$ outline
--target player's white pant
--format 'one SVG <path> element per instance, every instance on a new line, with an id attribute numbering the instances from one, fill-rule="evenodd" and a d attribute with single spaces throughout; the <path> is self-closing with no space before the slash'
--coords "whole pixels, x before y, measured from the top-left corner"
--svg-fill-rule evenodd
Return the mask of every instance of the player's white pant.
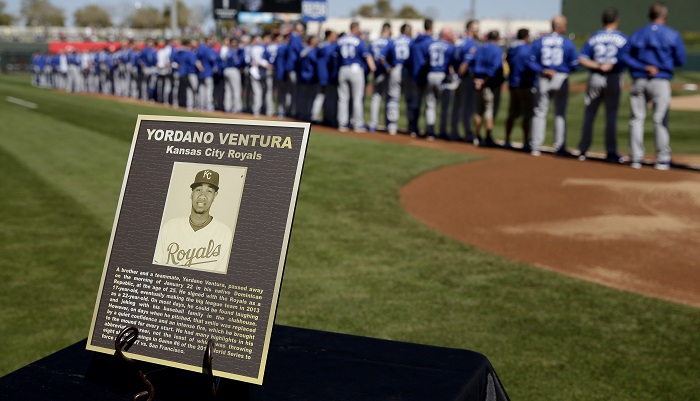
<path id="1" fill-rule="evenodd" d="M 274 71 L 268 70 L 265 77 L 264 84 L 264 98 L 265 112 L 266 116 L 273 116 L 275 108 L 274 99 L 274 88 L 275 82 Z"/>
<path id="2" fill-rule="evenodd" d="M 403 68 L 403 64 L 398 64 L 393 67 L 389 75 L 389 79 L 387 91 L 387 103 L 386 107 L 387 125 L 387 131 L 391 134 L 397 133 L 398 129 L 398 121 L 400 117 L 400 103 L 402 90 Z"/>
<path id="3" fill-rule="evenodd" d="M 426 105 L 425 115 L 426 121 L 426 128 L 427 134 L 431 135 L 435 134 L 436 113 L 442 93 L 442 89 L 441 85 L 445 78 L 446 74 L 445 72 L 429 72 L 427 76 L 427 88 L 425 97 Z"/>
<path id="4" fill-rule="evenodd" d="M 319 86 L 318 90 L 317 90 L 312 104 L 311 111 L 311 122 L 321 122 L 321 114 L 323 109 L 324 103 L 326 96 L 326 87 L 324 84 L 323 86 Z"/>
<path id="5" fill-rule="evenodd" d="M 644 123 L 646 116 L 648 102 L 652 102 L 652 121 L 654 128 L 656 151 L 656 163 L 669 163 L 671 159 L 671 152 L 668 127 L 668 114 L 671 97 L 671 88 L 670 81 L 665 79 L 653 79 L 639 78 L 634 80 L 630 92 L 630 104 L 631 108 L 630 125 L 630 156 L 632 162 L 640 162 L 644 155 Z"/>
<path id="6" fill-rule="evenodd" d="M 581 153 L 585 154 L 591 146 L 595 118 L 600 104 L 604 101 L 606 114 L 605 135 L 606 150 L 608 155 L 617 155 L 617 121 L 622 85 L 621 73 L 601 74 L 593 71 L 589 76 L 586 94 L 584 100 L 585 108 L 581 134 L 581 138 L 578 148 Z"/>
<path id="7" fill-rule="evenodd" d="M 259 76 L 256 78 L 251 75 L 251 80 L 250 78 L 253 99 L 252 110 L 253 114 L 257 116 L 260 115 L 263 103 L 263 78 Z"/>
<path id="8" fill-rule="evenodd" d="M 382 101 L 386 99 L 388 90 L 389 80 L 389 76 L 386 74 L 374 75 L 373 90 L 370 105 L 370 115 L 369 126 L 375 128 L 379 125 L 379 117 Z"/>
<path id="9" fill-rule="evenodd" d="M 81 68 L 77 65 L 72 64 L 68 66 L 67 83 L 65 88 L 67 92 L 81 92 L 81 87 L 82 75 L 80 69 Z"/>
<path id="10" fill-rule="evenodd" d="M 173 107 L 178 108 L 181 104 L 180 97 L 181 91 L 182 83 L 183 79 L 177 71 L 173 71 L 172 76 L 173 87 L 172 88 L 172 103 Z"/>
<path id="11" fill-rule="evenodd" d="M 288 116 L 295 117 L 298 112 L 296 107 L 296 103 L 298 100 L 298 79 L 296 71 L 288 71 L 287 76 L 285 98 L 285 106 L 286 104 L 285 113 Z"/>
<path id="12" fill-rule="evenodd" d="M 223 73 L 225 82 L 224 103 L 224 110 L 227 112 L 233 112 L 238 113 L 242 111 L 242 85 L 240 69 L 232 67 L 228 67 L 223 70 Z"/>
<path id="13" fill-rule="evenodd" d="M 564 73 L 556 73 L 552 79 L 541 77 L 538 78 L 538 90 L 532 123 L 531 136 L 531 150 L 540 150 L 545 138 L 546 122 L 550 101 L 554 101 L 554 147 L 555 151 L 562 151 L 566 149 L 566 110 L 568 102 L 569 90 L 569 85 L 568 74 Z"/>
<path id="14" fill-rule="evenodd" d="M 191 111 L 196 106 L 196 99 L 199 97 L 195 95 L 198 93 L 199 81 L 196 73 L 189 73 L 187 77 L 188 84 L 186 90 L 186 104 L 187 110 Z"/>
<path id="15" fill-rule="evenodd" d="M 351 94 L 353 99 L 352 110 L 352 126 L 356 129 L 364 128 L 364 107 L 363 103 L 365 86 L 364 71 L 362 67 L 358 64 L 347 65 L 340 67 L 339 72 L 338 95 L 338 123 L 340 128 L 347 128 L 349 120 L 348 109 Z"/>
<path id="16" fill-rule="evenodd" d="M 200 78 L 198 90 L 199 104 L 199 108 L 203 110 L 210 111 L 214 111 L 213 99 L 214 85 L 213 81 L 213 77 Z"/>

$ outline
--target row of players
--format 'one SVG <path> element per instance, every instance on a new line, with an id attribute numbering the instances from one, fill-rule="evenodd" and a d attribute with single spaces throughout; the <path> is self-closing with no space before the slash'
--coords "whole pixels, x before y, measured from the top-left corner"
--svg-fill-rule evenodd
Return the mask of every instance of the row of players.
<path id="1" fill-rule="evenodd" d="M 392 135 L 398 131 L 401 98 L 405 99 L 409 133 L 432 140 L 438 137 L 464 140 L 487 146 L 494 144 L 492 132 L 504 79 L 504 57 L 497 31 L 488 32 L 485 42 L 479 43 L 479 21 L 469 21 L 463 34 L 457 39 L 451 29 L 445 28 L 434 39 L 432 20 L 425 20 L 423 33 L 413 37 L 410 25 L 402 24 L 399 36 L 392 39 L 392 27 L 385 23 L 380 36 L 368 46 L 362 36 L 358 22 L 352 22 L 349 32 L 340 34 L 328 30 L 322 43 L 317 36 L 304 36 L 304 25 L 296 23 L 291 33 L 225 39 L 219 46 L 211 36 L 203 43 L 174 39 L 168 44 L 148 41 L 142 50 L 129 43 L 119 49 L 106 49 L 95 54 L 69 52 L 46 59 L 35 58 L 36 83 L 40 85 L 53 85 L 71 91 L 89 91 L 144 98 L 191 109 L 214 110 L 215 106 L 229 112 L 249 111 L 255 114 L 286 116 L 336 126 L 343 132 L 352 127 L 356 131 L 375 130 L 379 124 L 381 107 L 384 102 L 387 131 Z M 630 153 L 631 167 L 640 168 L 643 155 L 643 127 L 648 101 L 654 105 L 653 120 L 656 139 L 656 169 L 667 169 L 670 164 L 668 109 L 674 67 L 685 63 L 685 53 L 680 34 L 664 25 L 669 11 L 663 3 L 654 3 L 649 10 L 650 23 L 628 38 L 617 29 L 619 20 L 617 10 L 608 8 L 602 15 L 603 29 L 591 37 L 579 52 L 566 36 L 567 20 L 561 15 L 552 19 L 552 32 L 531 43 L 529 32 L 522 28 L 507 51 L 508 79 L 510 102 L 506 124 L 506 147 L 510 147 L 510 139 L 515 120 L 521 116 L 526 150 L 539 157 L 544 140 L 549 103 L 554 103 L 554 147 L 557 154 L 568 156 L 566 141 L 566 112 L 569 88 L 569 74 L 580 65 L 590 69 L 581 139 L 577 155 L 584 161 L 591 143 L 593 123 L 599 105 L 604 102 L 606 109 L 606 148 L 609 161 L 621 161 L 617 148 L 617 117 L 624 69 L 628 67 L 634 81 L 631 88 Z M 364 111 L 366 84 L 372 82 L 369 125 L 364 124 Z M 426 132 L 419 133 L 419 120 L 424 102 Z M 442 112 L 438 123 L 436 113 L 439 108 Z"/>

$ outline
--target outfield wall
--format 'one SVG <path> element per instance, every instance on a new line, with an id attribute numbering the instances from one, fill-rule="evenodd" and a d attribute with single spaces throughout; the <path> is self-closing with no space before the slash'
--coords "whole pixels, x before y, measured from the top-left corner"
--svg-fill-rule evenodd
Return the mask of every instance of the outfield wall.
<path id="1" fill-rule="evenodd" d="M 34 52 L 48 53 L 48 43 L 26 43 L 0 42 L 0 72 L 8 72 L 27 71 L 31 68 L 32 56 Z"/>
<path id="2" fill-rule="evenodd" d="M 620 14 L 620 30 L 629 34 L 644 25 L 648 23 L 648 10 L 653 1 L 625 0 L 562 0 L 562 12 L 568 19 L 568 30 L 578 35 L 589 35 L 601 28 L 601 16 L 604 10 L 609 7 L 614 7 L 618 9 Z M 699 9 L 698 0 L 666 0 L 665 2 L 669 8 L 668 25 L 681 32 L 700 32 L 700 25 L 697 18 Z"/>

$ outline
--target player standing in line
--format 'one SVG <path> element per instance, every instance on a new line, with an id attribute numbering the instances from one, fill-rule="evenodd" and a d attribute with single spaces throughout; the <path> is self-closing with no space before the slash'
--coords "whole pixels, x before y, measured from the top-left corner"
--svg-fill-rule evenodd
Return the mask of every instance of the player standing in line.
<path id="1" fill-rule="evenodd" d="M 279 44 L 278 44 L 274 67 L 274 71 L 277 90 L 277 115 L 279 119 L 284 119 L 286 116 L 286 112 L 288 109 L 287 98 L 288 98 L 287 94 L 289 85 L 286 80 L 286 61 L 289 39 L 289 34 L 283 35 Z"/>
<path id="2" fill-rule="evenodd" d="M 564 35 L 567 29 L 567 19 L 563 16 L 557 16 L 552 19 L 552 33 L 546 35 L 536 41 L 533 46 L 528 65 L 538 76 L 538 90 L 532 125 L 531 153 L 534 157 L 541 154 L 540 148 L 545 140 L 546 122 L 550 101 L 554 101 L 554 144 L 555 154 L 559 156 L 571 156 L 566 147 L 566 113 L 569 91 L 569 73 L 574 71 L 578 65 L 578 57 L 576 48 L 573 42 Z"/>
<path id="3" fill-rule="evenodd" d="M 433 37 L 433 19 L 424 19 L 424 33 L 417 36 L 410 45 L 410 58 L 408 63 L 410 66 L 412 79 L 415 84 L 415 93 L 408 97 L 413 101 L 407 104 L 408 123 L 410 135 L 413 137 L 419 136 L 419 121 L 420 111 L 424 95 L 426 90 L 428 66 L 427 51 L 428 46 L 435 41 Z"/>
<path id="4" fill-rule="evenodd" d="M 194 268 L 220 273 L 226 273 L 233 237 L 231 229 L 225 224 L 214 218 L 210 213 L 211 207 L 219 192 L 219 174 L 212 170 L 204 170 L 197 173 L 194 181 L 191 185 L 191 207 L 189 216 L 171 219 L 163 225 L 157 241 L 154 263 L 178 267 Z"/>
<path id="5" fill-rule="evenodd" d="M 506 58 L 510 70 L 508 78 L 510 98 L 508 115 L 505 124 L 505 141 L 504 148 L 508 149 L 512 148 L 511 141 L 512 130 L 516 119 L 522 116 L 523 146 L 524 151 L 530 152 L 530 130 L 533 113 L 534 97 L 536 81 L 535 75 L 527 66 L 527 61 L 531 52 L 531 42 L 529 30 L 524 28 L 517 31 L 516 40 L 509 47 Z"/>
<path id="6" fill-rule="evenodd" d="M 298 118 L 303 121 L 312 121 L 312 113 L 313 103 L 319 91 L 318 70 L 318 36 L 308 36 L 306 45 L 300 54 L 299 87 Z"/>
<path id="7" fill-rule="evenodd" d="M 197 65 L 197 58 L 195 54 L 195 50 L 199 45 L 198 41 L 193 39 L 188 43 L 184 41 L 183 58 L 183 66 L 187 83 L 186 88 L 186 106 L 188 111 L 192 111 L 196 107 L 198 107 L 198 97 L 199 85 Z"/>
<path id="8" fill-rule="evenodd" d="M 241 70 L 243 67 L 243 56 L 237 39 L 231 39 L 228 50 L 224 59 L 224 68 L 223 72 L 224 78 L 224 111 L 228 113 L 240 113 L 242 108 L 242 91 Z"/>
<path id="9" fill-rule="evenodd" d="M 454 69 L 452 62 L 454 56 L 455 48 L 453 44 L 454 36 L 452 29 L 448 27 L 442 29 L 440 33 L 440 39 L 430 44 L 427 48 L 427 62 L 428 66 L 427 81 L 427 88 L 425 97 L 426 107 L 425 113 L 426 123 L 426 135 L 428 140 L 434 140 L 436 137 L 435 131 L 436 117 L 437 110 L 441 99 L 443 86 L 446 76 L 454 74 Z M 447 123 L 447 111 L 450 105 L 444 104 L 441 111 L 440 125 L 440 129 L 439 133 L 444 136 Z"/>
<path id="10" fill-rule="evenodd" d="M 288 89 L 287 94 L 289 108 L 286 110 L 286 114 L 293 118 L 298 118 L 297 114 L 296 105 L 298 101 L 298 72 L 300 68 L 300 63 L 299 56 L 304 47 L 304 43 L 305 27 L 303 23 L 298 22 L 294 24 L 293 30 L 289 37 L 289 42 L 287 50 L 287 62 L 285 66 Z"/>
<path id="11" fill-rule="evenodd" d="M 172 39 L 168 45 L 165 40 L 161 39 L 159 42 L 159 48 L 157 51 L 157 63 L 158 79 L 156 85 L 156 99 L 168 107 L 171 103 L 172 81 L 172 72 L 170 60 L 173 49 L 173 41 Z"/>
<path id="12" fill-rule="evenodd" d="M 487 40 L 477 51 L 473 61 L 473 68 L 474 86 L 476 93 L 476 113 L 474 113 L 474 129 L 478 146 L 494 147 L 495 143 L 492 136 L 492 131 L 494 126 L 494 122 L 496 99 L 500 92 L 501 86 L 504 80 L 503 75 L 503 52 L 498 43 L 500 39 L 498 31 L 493 30 L 488 33 Z M 480 130 L 483 122 L 486 131 L 484 139 L 480 135 Z"/>
<path id="13" fill-rule="evenodd" d="M 332 127 L 338 127 L 338 79 L 340 64 L 340 53 L 337 42 L 340 35 L 334 32 L 332 45 L 325 51 L 328 55 L 328 84 L 326 88 L 326 93 L 323 108 L 323 124 Z"/>
<path id="14" fill-rule="evenodd" d="M 388 87 L 390 68 L 389 64 L 381 58 L 381 54 L 391 41 L 392 29 L 390 23 L 385 22 L 382 27 L 380 37 L 376 39 L 371 43 L 370 48 L 373 55 L 376 66 L 373 78 L 373 91 L 370 104 L 370 112 L 369 131 L 372 132 L 376 131 L 379 121 L 379 117 L 382 101 L 386 101 Z"/>
<path id="15" fill-rule="evenodd" d="M 218 69 L 218 63 L 217 59 L 218 55 L 212 47 L 216 38 L 212 35 L 207 38 L 205 43 L 201 43 L 195 50 L 197 60 L 196 64 L 198 72 L 199 84 L 198 90 L 199 98 L 199 104 L 201 109 L 207 111 L 214 111 L 213 99 L 214 89 L 214 74 Z"/>
<path id="16" fill-rule="evenodd" d="M 365 132 L 364 119 L 363 95 L 365 90 L 365 75 L 363 65 L 366 61 L 370 72 L 374 72 L 376 68 L 371 52 L 366 47 L 364 42 L 360 37 L 360 29 L 359 22 L 353 21 L 350 25 L 350 33 L 344 35 L 338 39 L 337 44 L 340 54 L 340 64 L 338 80 L 338 123 L 340 132 L 347 132 L 349 119 L 348 108 L 351 95 L 353 99 L 352 110 L 352 124 L 355 132 Z"/>
<path id="17" fill-rule="evenodd" d="M 453 139 L 458 140 L 460 136 L 459 122 L 463 123 L 465 133 L 464 140 L 470 143 L 474 142 L 474 137 L 471 128 L 471 122 L 474 106 L 474 92 L 473 77 L 469 68 L 477 51 L 480 28 L 479 21 L 475 20 L 469 20 L 466 25 L 466 31 L 456 44 L 455 61 L 455 67 L 457 71 L 460 82 L 453 96 L 452 114 L 450 134 Z"/>
<path id="18" fill-rule="evenodd" d="M 273 68 L 269 63 L 265 55 L 266 49 L 266 44 L 260 36 L 255 36 L 253 39 L 251 49 L 251 58 L 250 75 L 253 98 L 252 112 L 256 117 L 260 115 L 263 106 L 264 88 L 267 72 Z"/>
<path id="19" fill-rule="evenodd" d="M 619 19 L 617 8 L 608 8 L 603 12 L 602 19 L 603 29 L 597 32 L 586 41 L 581 50 L 579 58 L 579 63 L 590 70 L 585 99 L 585 108 L 580 141 L 578 146 L 579 152 L 579 160 L 586 160 L 586 154 L 591 145 L 593 132 L 593 125 L 600 103 L 604 101 L 606 113 L 605 142 L 607 154 L 606 161 L 619 163 L 623 161 L 617 150 L 617 120 L 622 84 L 622 73 L 629 49 L 628 38 L 618 30 Z"/>
<path id="20" fill-rule="evenodd" d="M 387 94 L 386 112 L 388 125 L 387 130 L 390 135 L 395 135 L 398 131 L 398 120 L 400 116 L 400 104 L 402 92 L 402 86 L 406 88 L 405 92 L 407 96 L 407 103 L 410 103 L 408 97 L 415 92 L 409 69 L 404 67 L 410 56 L 410 49 L 412 29 L 409 24 L 403 24 L 400 28 L 400 36 L 389 42 L 380 55 L 382 63 L 388 63 L 390 72 Z"/>
<path id="21" fill-rule="evenodd" d="M 338 37 L 336 32 L 331 30 L 327 30 L 324 35 L 325 39 L 318 47 L 317 52 L 317 68 L 319 88 L 312 103 L 311 120 L 314 123 L 319 124 L 323 123 L 321 116 L 322 112 L 325 107 L 325 103 L 333 101 L 337 104 L 337 98 L 331 99 L 328 94 L 330 83 L 330 61 L 335 48 L 335 44 Z M 324 111 L 323 115 L 324 119 L 328 117 Z M 337 88 L 333 88 L 337 92 Z"/>
<path id="22" fill-rule="evenodd" d="M 668 7 L 662 3 L 654 3 L 650 8 L 648 16 L 651 22 L 630 36 L 630 56 L 627 61 L 633 81 L 630 93 L 631 114 L 630 119 L 630 149 L 631 167 L 636 169 L 641 168 L 641 162 L 644 155 L 644 123 L 646 116 L 648 101 L 654 106 L 652 117 L 656 147 L 656 162 L 654 167 L 659 170 L 669 170 L 671 160 L 671 149 L 669 145 L 668 116 L 671 97 L 671 87 L 670 82 L 673 77 L 674 67 L 685 64 L 686 54 L 682 39 L 678 32 L 665 25 L 668 14 Z"/>
<path id="23" fill-rule="evenodd" d="M 157 63 L 157 51 L 155 48 L 155 41 L 151 39 L 146 40 L 146 46 L 141 50 L 139 60 L 140 72 L 139 77 L 140 99 L 147 101 L 153 99 L 155 84 L 157 77 L 157 71 L 156 67 Z"/>
<path id="24" fill-rule="evenodd" d="M 265 111 L 266 116 L 270 117 L 274 115 L 275 111 L 274 94 L 276 80 L 275 77 L 275 63 L 277 55 L 277 51 L 280 41 L 280 35 L 277 33 L 273 34 L 267 33 L 264 38 L 264 43 L 266 43 L 264 56 L 266 61 L 268 62 L 269 68 L 266 72 L 264 91 L 265 93 L 264 97 Z"/>

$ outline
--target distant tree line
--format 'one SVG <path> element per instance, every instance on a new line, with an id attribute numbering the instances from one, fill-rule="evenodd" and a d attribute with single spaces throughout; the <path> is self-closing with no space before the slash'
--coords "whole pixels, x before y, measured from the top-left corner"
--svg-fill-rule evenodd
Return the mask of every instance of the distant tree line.
<path id="1" fill-rule="evenodd" d="M 420 19 L 425 18 L 425 15 L 416 10 L 412 5 L 403 5 L 400 9 L 396 10 L 391 6 L 391 0 L 375 0 L 375 4 L 361 4 L 357 9 L 353 10 L 352 15 L 355 17 L 380 18 L 392 18 L 415 19 Z"/>
<path id="2" fill-rule="evenodd" d="M 73 17 L 74 25 L 80 27 L 86 27 L 103 28 L 117 25 L 139 29 L 162 29 L 170 26 L 171 17 L 170 6 L 166 5 L 162 10 L 151 6 L 136 9 L 126 14 L 118 25 L 113 19 L 114 13 L 96 2 L 75 10 Z M 22 21 L 28 26 L 65 26 L 66 21 L 64 10 L 52 4 L 50 0 L 21 0 L 20 15 L 17 17 L 5 12 L 6 0 L 0 0 L 0 25 L 8 25 Z M 182 1 L 177 0 L 177 23 L 179 27 L 185 27 L 190 24 L 193 13 Z"/>

